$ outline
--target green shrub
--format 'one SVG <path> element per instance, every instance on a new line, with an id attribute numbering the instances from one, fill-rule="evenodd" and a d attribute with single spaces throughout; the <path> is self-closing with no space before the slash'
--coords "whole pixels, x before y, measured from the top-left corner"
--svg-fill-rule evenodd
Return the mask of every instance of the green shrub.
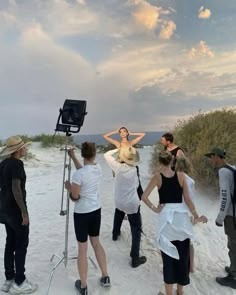
<path id="1" fill-rule="evenodd" d="M 25 142 L 33 141 L 33 137 L 32 136 L 24 135 L 16 135 L 22 138 L 21 139 Z"/>
<path id="2" fill-rule="evenodd" d="M 41 147 L 46 148 L 46 147 L 55 146 L 61 146 L 65 144 L 73 144 L 73 139 L 72 137 L 68 137 L 64 135 L 54 135 L 40 134 L 42 135 L 37 135 L 34 140 L 34 141 L 38 141 L 41 142 Z"/>
<path id="3" fill-rule="evenodd" d="M 209 162 L 209 160 L 203 156 L 215 146 L 223 147 L 227 153 L 227 162 L 234 164 L 236 163 L 236 110 L 229 110 L 223 109 L 207 113 L 201 113 L 201 112 L 187 120 L 181 121 L 179 122 L 172 132 L 174 136 L 174 143 L 183 148 L 185 154 L 190 160 L 193 166 L 193 176 L 197 183 L 202 186 L 206 186 L 215 187 L 216 183 L 217 183 L 216 174 Z M 157 161 L 157 155 L 158 145 L 152 154 L 152 160 L 151 171 L 154 172 Z"/>

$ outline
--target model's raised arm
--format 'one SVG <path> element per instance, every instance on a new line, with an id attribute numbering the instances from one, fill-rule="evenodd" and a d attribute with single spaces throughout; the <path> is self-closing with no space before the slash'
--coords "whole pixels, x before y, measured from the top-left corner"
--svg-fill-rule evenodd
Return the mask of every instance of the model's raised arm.
<path id="1" fill-rule="evenodd" d="M 117 140 L 111 138 L 110 136 L 118 133 L 118 130 L 114 130 L 116 131 L 112 131 L 103 135 L 103 138 L 110 143 L 116 146 L 116 148 L 119 148 L 120 146 L 120 142 Z"/>
<path id="2" fill-rule="evenodd" d="M 129 135 L 134 136 L 135 136 L 137 137 L 131 140 L 130 141 L 131 145 L 135 145 L 136 144 L 144 137 L 146 133 L 142 132 L 138 133 L 139 132 L 129 132 Z"/>

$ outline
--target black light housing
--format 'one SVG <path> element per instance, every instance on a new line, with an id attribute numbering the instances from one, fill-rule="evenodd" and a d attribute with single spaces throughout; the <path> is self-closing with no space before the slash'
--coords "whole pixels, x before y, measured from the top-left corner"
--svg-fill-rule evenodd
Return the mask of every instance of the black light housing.
<path id="1" fill-rule="evenodd" d="M 88 103 L 84 100 L 72 100 L 66 99 L 64 103 L 63 107 L 64 108 L 59 110 L 60 113 L 58 118 L 56 127 L 55 131 L 70 133 L 75 133 L 79 132 L 80 129 L 83 124 L 85 115 L 87 115 L 86 108 L 86 103 Z M 58 123 L 60 122 L 60 117 L 62 123 Z"/>

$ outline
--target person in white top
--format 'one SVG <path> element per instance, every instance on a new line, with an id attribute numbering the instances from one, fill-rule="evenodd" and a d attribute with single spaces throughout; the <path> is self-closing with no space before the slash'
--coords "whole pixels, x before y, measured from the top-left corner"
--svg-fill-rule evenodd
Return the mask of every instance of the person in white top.
<path id="1" fill-rule="evenodd" d="M 102 177 L 102 171 L 100 165 L 95 162 L 96 152 L 96 148 L 95 143 L 87 142 L 83 142 L 81 150 L 81 155 L 84 160 L 84 165 L 82 165 L 76 157 L 72 148 L 69 152 L 77 170 L 75 172 L 72 177 L 72 184 L 68 181 L 65 182 L 65 187 L 70 193 L 71 200 L 75 202 L 74 213 L 74 222 L 75 232 L 78 243 L 78 261 L 77 261 L 80 280 L 75 281 L 75 287 L 80 295 L 87 295 L 88 292 L 87 287 L 87 274 L 88 270 L 87 253 L 88 244 L 87 240 L 89 236 L 98 264 L 101 270 L 102 276 L 100 280 L 101 285 L 105 287 L 110 287 L 110 279 L 107 272 L 107 267 L 105 251 L 99 240 L 99 236 L 101 221 L 101 208 L 99 187 Z"/>
<path id="2" fill-rule="evenodd" d="M 117 152 L 117 149 L 109 151 L 104 154 L 105 159 L 108 164 L 115 172 L 115 204 L 116 208 L 115 212 L 114 221 L 113 234 L 120 235 L 120 227 L 125 214 L 127 214 L 131 229 L 132 239 L 132 243 L 130 255 L 132 259 L 131 264 L 132 267 L 137 267 L 142 264 L 146 262 L 146 256 L 139 256 L 141 236 L 142 227 L 140 209 L 140 200 L 138 195 L 137 190 L 139 183 L 136 166 L 139 160 L 139 156 L 138 152 L 135 148 L 131 147 L 121 147 L 119 155 L 119 160 L 116 160 L 113 155 Z"/>
<path id="3" fill-rule="evenodd" d="M 189 195 L 193 203 L 194 204 L 195 204 L 194 200 L 195 196 L 195 181 L 187 174 L 191 173 L 192 169 L 192 166 L 188 158 L 187 158 L 183 156 L 177 158 L 175 166 L 175 170 L 179 172 L 183 172 L 185 175 L 187 185 L 188 189 Z M 194 248 L 192 242 L 190 245 L 190 272 L 194 272 Z M 201 215 L 203 216 L 199 217 L 198 222 L 202 222 L 205 223 L 209 220 L 205 217 L 207 216 Z"/>

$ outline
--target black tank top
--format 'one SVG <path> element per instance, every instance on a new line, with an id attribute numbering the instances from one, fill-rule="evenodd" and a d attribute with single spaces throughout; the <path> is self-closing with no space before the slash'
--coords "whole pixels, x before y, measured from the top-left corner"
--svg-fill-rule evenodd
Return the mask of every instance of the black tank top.
<path id="1" fill-rule="evenodd" d="M 166 150 L 170 152 L 174 158 L 172 164 L 171 168 L 174 172 L 175 171 L 176 157 L 178 151 L 181 150 L 182 152 L 182 149 L 181 148 L 177 146 L 176 148 L 170 151 L 167 149 L 167 148 L 166 146 L 164 150 Z"/>
<path id="2" fill-rule="evenodd" d="M 161 172 L 162 183 L 161 188 L 158 190 L 159 194 L 160 204 L 171 203 L 182 203 L 182 198 L 183 190 L 179 183 L 177 173 L 175 173 L 173 177 L 165 177 Z"/>
<path id="3" fill-rule="evenodd" d="M 179 147 L 177 147 L 169 152 L 176 158 L 177 153 L 179 150 L 183 150 Z"/>

